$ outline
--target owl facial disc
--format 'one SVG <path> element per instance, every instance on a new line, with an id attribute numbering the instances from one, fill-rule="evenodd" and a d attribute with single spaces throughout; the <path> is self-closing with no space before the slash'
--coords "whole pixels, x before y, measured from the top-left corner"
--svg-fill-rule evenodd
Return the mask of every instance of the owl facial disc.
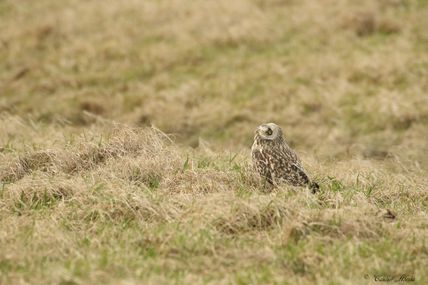
<path id="1" fill-rule="evenodd" d="M 280 132 L 280 130 L 279 126 L 273 123 L 268 123 L 260 125 L 256 131 L 257 134 L 263 139 L 269 140 L 273 140 L 277 138 Z"/>

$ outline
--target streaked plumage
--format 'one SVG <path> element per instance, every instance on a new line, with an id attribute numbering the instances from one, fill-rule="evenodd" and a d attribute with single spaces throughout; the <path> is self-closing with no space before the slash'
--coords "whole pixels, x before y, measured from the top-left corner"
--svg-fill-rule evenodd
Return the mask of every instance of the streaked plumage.
<path id="1" fill-rule="evenodd" d="M 262 125 L 257 128 L 252 149 L 252 156 L 253 164 L 256 170 L 264 180 L 270 184 L 277 185 L 285 183 L 296 186 L 307 186 L 315 193 L 319 188 L 318 184 L 311 182 L 302 165 L 301 162 L 296 154 L 288 145 L 284 140 L 282 131 L 280 127 L 273 123 L 268 123 Z"/>

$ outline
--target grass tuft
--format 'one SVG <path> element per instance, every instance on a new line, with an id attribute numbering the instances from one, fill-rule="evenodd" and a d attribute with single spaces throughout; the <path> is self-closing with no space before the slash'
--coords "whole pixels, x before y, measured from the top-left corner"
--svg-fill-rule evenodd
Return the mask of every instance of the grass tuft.
<path id="1" fill-rule="evenodd" d="M 415 279 L 415 284 L 428 284 L 427 262 L 428 156 L 428 103 L 426 93 L 428 86 L 428 6 L 425 0 L 337 1 L 284 0 L 152 1 L 115 1 L 53 0 L 23 1 L 1 0 L 0 8 L 0 284 L 364 284 L 376 282 L 375 276 L 400 276 L 406 274 Z M 250 149 L 256 126 L 266 122 L 274 122 L 282 126 L 286 140 L 298 153 L 311 179 L 320 184 L 321 190 L 313 196 L 309 190 L 286 185 L 273 189 L 262 183 L 251 166 Z"/>

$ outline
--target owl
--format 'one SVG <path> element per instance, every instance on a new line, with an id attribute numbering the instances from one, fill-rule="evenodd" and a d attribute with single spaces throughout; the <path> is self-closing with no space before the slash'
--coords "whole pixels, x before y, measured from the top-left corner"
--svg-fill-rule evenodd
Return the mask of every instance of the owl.
<path id="1" fill-rule="evenodd" d="M 285 183 L 295 186 L 309 187 L 314 194 L 319 189 L 319 185 L 315 182 L 311 182 L 302 165 L 300 160 L 296 154 L 288 145 L 284 139 L 282 131 L 280 127 L 273 123 L 267 123 L 259 126 L 255 132 L 254 142 L 251 149 L 254 168 L 267 183 L 274 186 Z"/>

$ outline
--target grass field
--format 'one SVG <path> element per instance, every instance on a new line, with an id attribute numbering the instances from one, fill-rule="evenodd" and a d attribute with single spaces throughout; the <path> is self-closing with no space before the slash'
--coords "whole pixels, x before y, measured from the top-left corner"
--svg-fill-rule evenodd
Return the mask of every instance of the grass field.
<path id="1" fill-rule="evenodd" d="M 404 284 L 428 284 L 428 0 L 338 0 L 168 1 L 0 0 L 0 284 L 376 284 L 390 280 Z M 262 123 L 272 121 L 282 126 L 287 142 L 296 149 L 309 173 L 322 187 L 315 196 L 305 189 L 283 186 L 272 191 L 265 189 L 252 169 L 249 154 L 255 128 Z"/>

